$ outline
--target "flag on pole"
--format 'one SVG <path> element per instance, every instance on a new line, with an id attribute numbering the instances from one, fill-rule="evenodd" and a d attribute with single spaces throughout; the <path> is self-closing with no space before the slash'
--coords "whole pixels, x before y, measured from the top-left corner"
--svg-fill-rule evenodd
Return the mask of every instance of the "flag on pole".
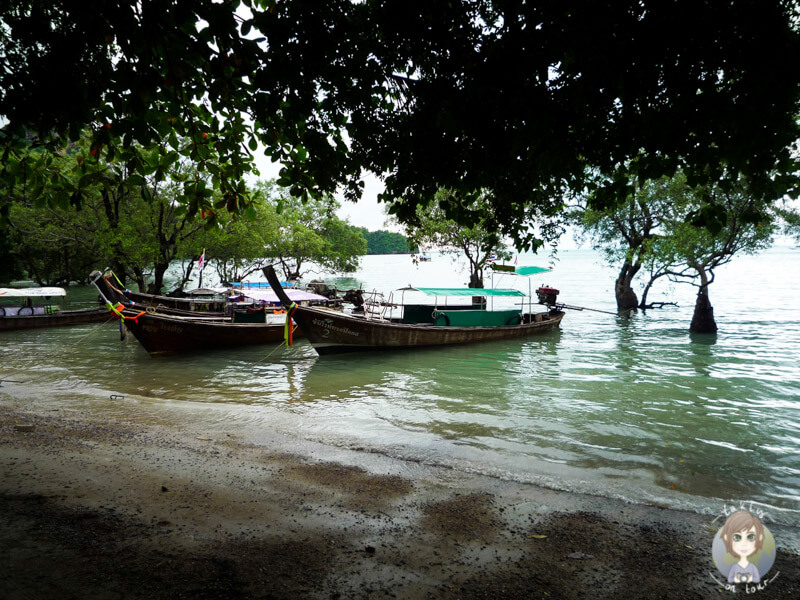
<path id="1" fill-rule="evenodd" d="M 205 260 L 205 250 L 204 248 L 197 262 L 198 269 L 201 270 L 203 269 Z"/>

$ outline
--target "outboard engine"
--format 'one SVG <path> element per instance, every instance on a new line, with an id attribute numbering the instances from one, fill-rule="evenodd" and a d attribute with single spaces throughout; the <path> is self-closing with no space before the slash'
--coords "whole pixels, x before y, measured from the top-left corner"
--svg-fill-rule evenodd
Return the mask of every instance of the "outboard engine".
<path id="1" fill-rule="evenodd" d="M 539 304 L 543 304 L 552 306 L 556 303 L 557 297 L 559 293 L 559 290 L 551 287 L 545 286 L 540 286 L 536 291 L 538 298 Z"/>
<path id="2" fill-rule="evenodd" d="M 308 285 L 308 287 L 312 292 L 325 297 L 329 299 L 334 299 L 336 296 L 336 288 L 332 289 L 326 284 L 320 280 L 312 280 Z"/>

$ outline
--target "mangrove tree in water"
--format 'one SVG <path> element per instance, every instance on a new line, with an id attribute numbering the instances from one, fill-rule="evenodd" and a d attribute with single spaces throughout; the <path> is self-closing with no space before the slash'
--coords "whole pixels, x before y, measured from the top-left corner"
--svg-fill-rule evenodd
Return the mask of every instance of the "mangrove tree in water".
<path id="1" fill-rule="evenodd" d="M 773 207 L 766 207 L 752 196 L 747 184 L 743 181 L 735 186 L 716 186 L 712 188 L 686 188 L 685 196 L 676 196 L 671 213 L 662 221 L 663 234 L 657 237 L 651 247 L 651 259 L 660 266 L 666 276 L 675 281 L 686 281 L 698 288 L 697 297 L 690 330 L 696 333 L 715 333 L 718 329 L 709 292 L 710 285 L 715 281 L 715 269 L 730 262 L 736 255 L 756 253 L 770 247 L 778 224 L 778 217 Z M 702 221 L 716 224 L 713 228 L 702 227 L 683 218 L 688 207 L 690 214 L 697 214 L 702 211 L 712 212 Z"/>
<path id="2" fill-rule="evenodd" d="M 715 269 L 730 262 L 736 254 L 755 253 L 768 247 L 777 226 L 777 210 L 756 199 L 743 180 L 734 185 L 691 186 L 680 172 L 676 177 L 646 182 L 613 209 L 598 211 L 585 207 L 573 212 L 574 220 L 603 252 L 608 263 L 620 266 L 615 288 L 617 304 L 620 311 L 637 307 L 646 309 L 649 290 L 657 279 L 666 277 L 673 281 L 685 282 L 698 286 L 698 294 L 690 331 L 706 333 L 716 331 L 717 327 L 709 295 L 709 287 L 715 279 Z M 635 276 L 648 274 L 640 303 L 631 285 Z M 685 215 L 693 215 L 695 220 L 687 219 Z"/>

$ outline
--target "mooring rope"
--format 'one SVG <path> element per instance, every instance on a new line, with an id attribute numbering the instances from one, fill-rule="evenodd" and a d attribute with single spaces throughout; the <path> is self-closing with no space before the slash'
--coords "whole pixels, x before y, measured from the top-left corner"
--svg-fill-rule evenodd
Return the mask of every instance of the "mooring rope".
<path id="1" fill-rule="evenodd" d="M 266 355 L 260 359 L 249 364 L 253 365 L 257 364 L 271 357 L 274 352 L 280 348 L 284 346 L 285 342 L 281 341 Z M 295 325 L 292 330 L 292 331 L 298 327 Z"/>
<path id="2" fill-rule="evenodd" d="M 108 324 L 111 320 L 115 318 L 115 314 L 111 313 L 108 319 L 93 328 L 87 333 L 76 340 L 70 345 L 73 345 L 83 341 L 86 338 L 95 333 L 102 327 Z"/>

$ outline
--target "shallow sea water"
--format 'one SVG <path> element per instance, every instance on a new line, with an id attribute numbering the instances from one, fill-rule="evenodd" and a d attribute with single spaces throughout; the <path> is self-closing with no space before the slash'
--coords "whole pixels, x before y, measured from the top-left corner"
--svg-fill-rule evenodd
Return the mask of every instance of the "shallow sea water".
<path id="1" fill-rule="evenodd" d="M 739 257 L 718 272 L 710 293 L 720 331 L 717 335 L 693 335 L 688 332 L 696 290 L 690 286 L 665 284 L 656 288 L 649 299 L 675 301 L 678 305 L 639 313 L 628 319 L 592 311 L 569 310 L 560 330 L 530 339 L 416 351 L 319 357 L 305 341 L 297 340 L 293 349 L 275 345 L 151 359 L 132 337 L 121 343 L 116 323 L 0 334 L 0 379 L 25 380 L 24 386 L 50 397 L 55 406 L 79 401 L 84 409 L 103 410 L 113 419 L 115 403 L 136 403 L 155 420 L 166 406 L 215 406 L 215 410 L 186 411 L 210 427 L 237 430 L 256 442 L 267 429 L 301 440 L 518 481 L 638 502 L 718 514 L 724 506 L 747 501 L 765 512 L 766 521 L 800 526 L 800 282 L 800 249 L 775 248 L 755 257 Z M 532 288 L 545 283 L 561 289 L 561 302 L 614 312 L 613 273 L 592 250 L 562 250 L 552 272 L 532 278 Z M 461 286 L 468 277 L 460 264 L 433 253 L 433 261 L 414 266 L 408 256 L 365 256 L 359 273 L 335 280 L 344 288 L 357 282 L 384 292 L 407 285 Z M 505 276 L 494 285 L 528 290 L 528 279 Z M 522 255 L 518 262 L 546 266 L 546 258 Z"/>

